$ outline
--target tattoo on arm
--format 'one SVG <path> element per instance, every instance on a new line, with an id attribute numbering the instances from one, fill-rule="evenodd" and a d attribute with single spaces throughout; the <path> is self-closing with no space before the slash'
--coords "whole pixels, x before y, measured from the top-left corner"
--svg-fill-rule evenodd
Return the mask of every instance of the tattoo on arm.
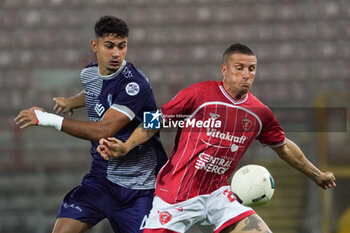
<path id="1" fill-rule="evenodd" d="M 259 223 L 262 221 L 254 216 L 248 216 L 245 220 L 244 224 L 245 223 L 246 224 L 242 230 L 242 231 L 246 231 L 255 230 L 261 231 L 260 226 L 259 228 Z"/>
<path id="2" fill-rule="evenodd" d="M 146 132 L 148 138 L 150 138 L 154 136 L 157 132 L 159 130 L 153 129 L 143 129 L 144 132 Z"/>
<path id="3" fill-rule="evenodd" d="M 148 138 L 150 138 L 155 135 L 158 131 L 158 129 L 147 129 L 143 128 L 143 123 L 140 124 L 136 127 L 138 128 L 142 128 L 142 131 L 145 132 L 146 132 Z"/>
<path id="4" fill-rule="evenodd" d="M 245 226 L 238 232 L 243 232 L 247 231 L 250 232 L 254 231 L 255 232 L 268 233 L 272 233 L 270 230 L 265 228 L 264 225 L 263 221 L 259 218 L 253 215 L 251 215 L 244 219 L 243 219 Z M 231 232 L 236 229 L 240 222 L 237 222 L 233 224 L 221 231 L 221 233 L 227 233 Z"/>
<path id="5" fill-rule="evenodd" d="M 134 147 L 138 145 L 136 141 L 131 141 L 131 146 Z"/>

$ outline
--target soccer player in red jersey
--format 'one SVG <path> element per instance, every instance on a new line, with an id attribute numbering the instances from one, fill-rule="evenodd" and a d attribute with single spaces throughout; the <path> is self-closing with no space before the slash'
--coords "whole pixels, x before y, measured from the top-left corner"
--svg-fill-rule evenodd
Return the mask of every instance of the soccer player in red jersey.
<path id="1" fill-rule="evenodd" d="M 242 205 L 234 198 L 226 180 L 231 176 L 242 156 L 254 139 L 272 148 L 280 158 L 309 177 L 319 186 L 324 189 L 335 187 L 335 176 L 330 172 L 322 172 L 309 161 L 297 145 L 285 137 L 283 130 L 270 109 L 249 92 L 256 74 L 257 59 L 253 51 L 246 45 L 238 43 L 228 47 L 224 53 L 221 68 L 224 81 L 208 81 L 196 83 L 181 91 L 169 102 L 163 105 L 159 114 L 165 125 L 174 125 L 174 121 L 179 126 L 175 141 L 175 145 L 169 160 L 159 173 L 153 206 L 145 227 L 144 232 L 186 232 L 192 225 L 196 224 L 205 231 L 216 232 L 272 232 L 259 216 L 250 208 Z M 115 139 L 101 139 L 98 150 L 105 159 L 123 156 L 134 147 L 147 140 L 159 130 L 146 128 L 138 127 L 125 143 Z M 156 119 L 158 112 L 153 115 Z"/>

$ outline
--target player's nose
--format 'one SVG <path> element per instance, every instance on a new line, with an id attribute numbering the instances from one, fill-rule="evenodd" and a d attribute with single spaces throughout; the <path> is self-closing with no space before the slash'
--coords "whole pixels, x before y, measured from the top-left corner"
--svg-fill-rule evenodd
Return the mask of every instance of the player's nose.
<path id="1" fill-rule="evenodd" d="M 112 54 L 112 56 L 116 58 L 120 56 L 120 50 L 118 48 L 114 48 L 116 49 L 113 49 Z"/>

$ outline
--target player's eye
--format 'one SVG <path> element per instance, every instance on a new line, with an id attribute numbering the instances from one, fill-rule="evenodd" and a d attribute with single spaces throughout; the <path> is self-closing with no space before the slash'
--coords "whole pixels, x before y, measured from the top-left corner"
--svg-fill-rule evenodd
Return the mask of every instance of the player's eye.
<path id="1" fill-rule="evenodd" d="M 244 68 L 240 65 L 238 65 L 234 67 L 238 70 L 242 70 Z"/>
<path id="2" fill-rule="evenodd" d="M 108 44 L 110 43 L 106 44 L 105 43 L 105 47 L 109 49 L 112 49 L 114 47 L 113 44 Z"/>
<path id="3" fill-rule="evenodd" d="M 126 47 L 126 43 L 122 43 L 118 45 L 119 50 L 120 49 L 124 49 Z"/>
<path id="4" fill-rule="evenodd" d="M 250 68 L 249 66 L 249 71 L 251 72 L 255 71 L 256 67 L 255 66 L 251 66 Z"/>

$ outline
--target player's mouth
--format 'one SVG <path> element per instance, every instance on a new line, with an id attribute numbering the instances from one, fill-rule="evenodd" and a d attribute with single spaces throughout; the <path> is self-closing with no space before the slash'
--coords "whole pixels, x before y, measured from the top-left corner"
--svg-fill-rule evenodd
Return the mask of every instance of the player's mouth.
<path id="1" fill-rule="evenodd" d="M 120 66 L 120 62 L 116 60 L 112 60 L 108 62 L 110 63 L 109 64 L 112 66 Z"/>
<path id="2" fill-rule="evenodd" d="M 245 83 L 242 84 L 242 86 L 246 88 L 250 88 L 250 83 L 245 82 Z"/>

